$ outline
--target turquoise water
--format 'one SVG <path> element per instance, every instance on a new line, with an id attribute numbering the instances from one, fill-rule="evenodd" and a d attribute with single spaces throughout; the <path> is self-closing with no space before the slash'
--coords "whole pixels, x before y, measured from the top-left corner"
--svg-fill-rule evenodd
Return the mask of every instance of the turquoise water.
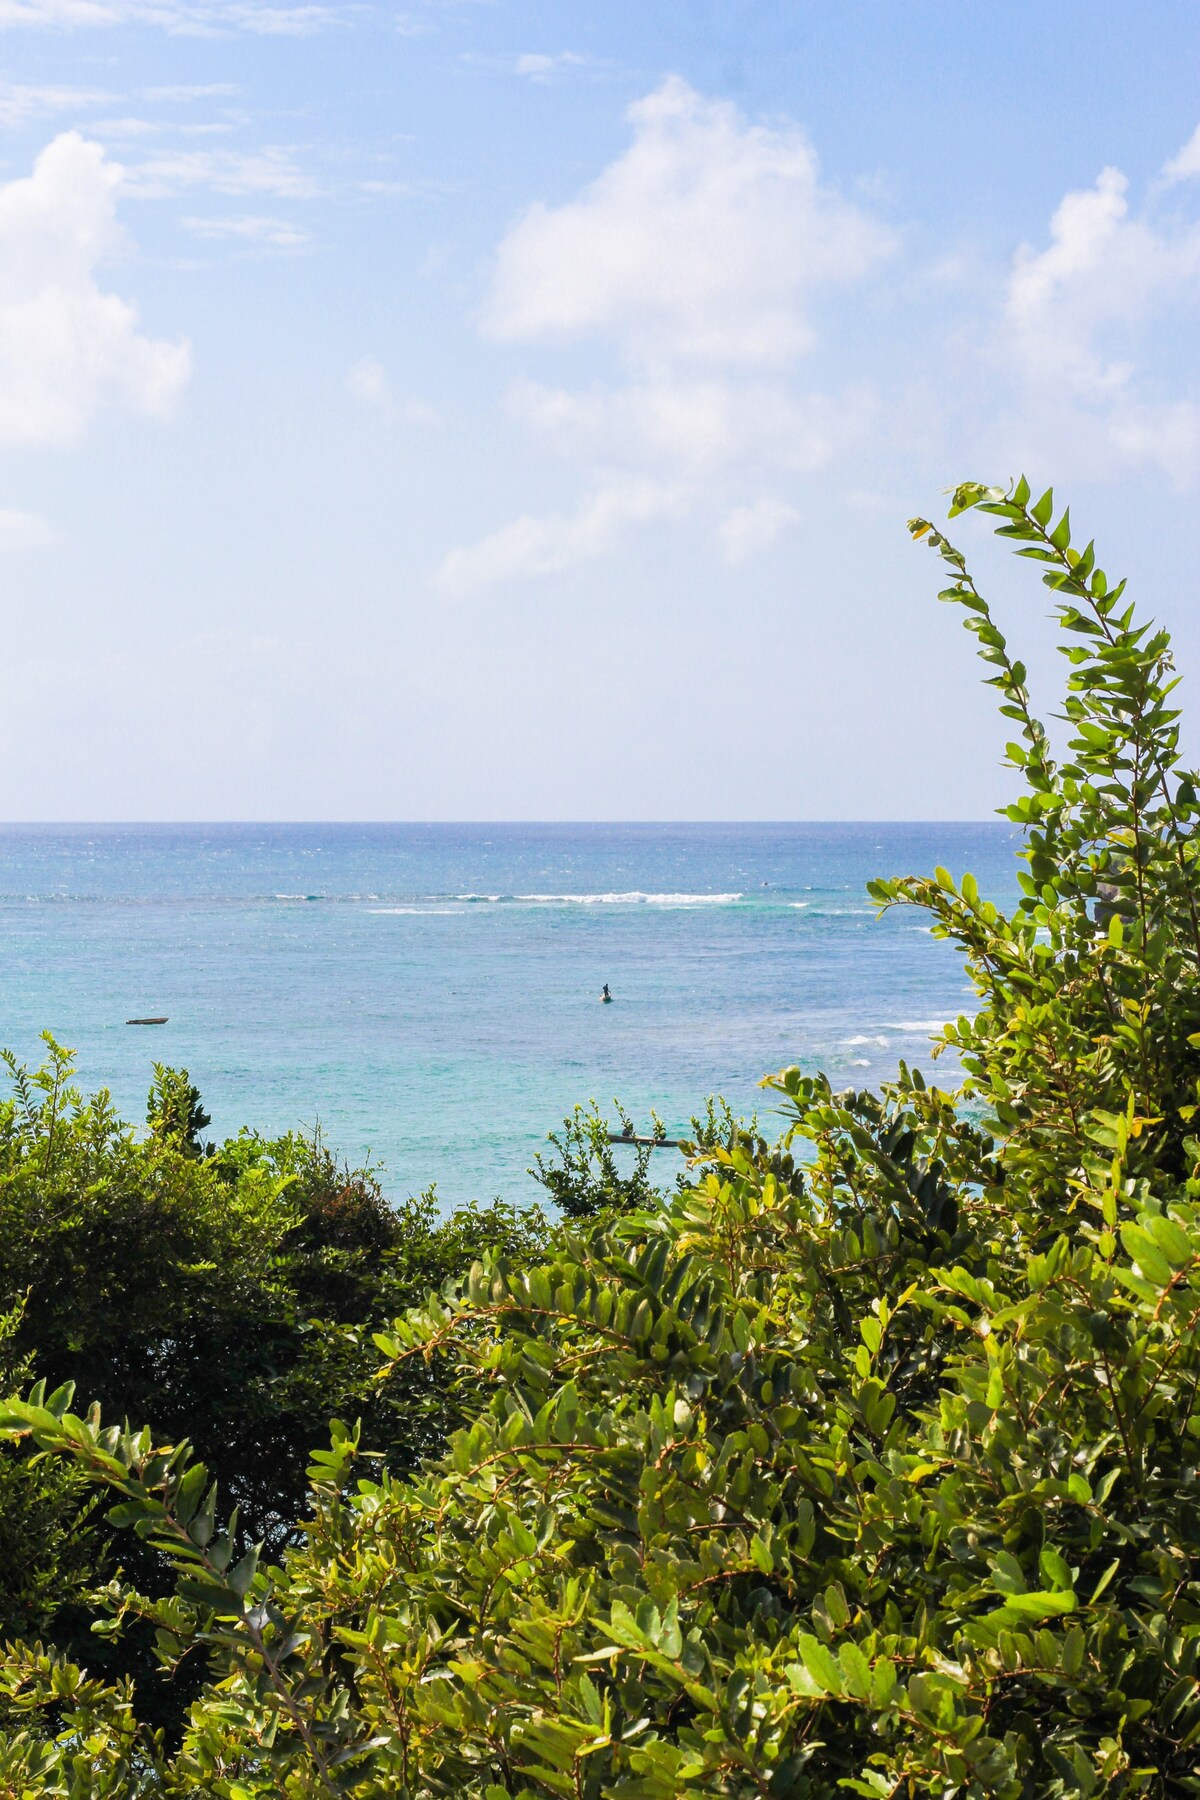
<path id="1" fill-rule="evenodd" d="M 0 1041 L 31 1061 L 44 1027 L 77 1051 L 84 1086 L 108 1085 L 129 1117 L 142 1118 L 152 1059 L 188 1067 L 221 1134 L 249 1123 L 269 1132 L 320 1122 L 329 1142 L 351 1159 L 382 1158 L 389 1192 L 412 1193 L 435 1181 L 446 1202 L 535 1195 L 525 1171 L 545 1137 L 577 1100 L 619 1098 L 640 1119 L 653 1107 L 674 1130 L 714 1091 L 769 1124 L 772 1104 L 755 1086 L 763 1073 L 793 1062 L 827 1071 L 839 1085 L 872 1083 L 894 1071 L 898 1057 L 927 1062 L 929 1030 L 970 1003 L 958 958 L 907 908 L 877 920 L 863 886 L 872 875 L 971 868 L 986 893 L 1007 903 L 1015 895 L 1015 841 L 1007 825 L 308 825 L 3 827 L 0 831 Z M 162 1014 L 166 1027 L 129 1028 L 127 1017 Z M 606 980 L 616 1003 L 596 1004 Z"/>

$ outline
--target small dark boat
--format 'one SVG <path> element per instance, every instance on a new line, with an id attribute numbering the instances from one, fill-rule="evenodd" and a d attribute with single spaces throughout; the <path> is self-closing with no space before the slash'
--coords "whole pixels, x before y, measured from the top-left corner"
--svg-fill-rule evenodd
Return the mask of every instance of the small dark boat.
<path id="1" fill-rule="evenodd" d="M 168 1016 L 155 1017 L 130 1018 L 125 1021 L 126 1025 L 146 1026 L 163 1025 L 168 1022 Z"/>

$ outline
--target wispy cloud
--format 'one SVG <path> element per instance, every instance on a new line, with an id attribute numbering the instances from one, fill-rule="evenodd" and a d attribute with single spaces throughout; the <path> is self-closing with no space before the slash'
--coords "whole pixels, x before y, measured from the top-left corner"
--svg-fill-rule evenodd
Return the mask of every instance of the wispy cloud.
<path id="1" fill-rule="evenodd" d="M 260 35 L 281 36 L 308 36 L 332 26 L 348 23 L 351 16 L 360 9 L 350 6 L 339 8 L 330 5 L 310 4 L 284 6 L 249 3 L 231 5 L 223 10 L 226 16 L 223 21 Z"/>
<path id="2" fill-rule="evenodd" d="M 276 250 L 296 250 L 308 247 L 313 239 L 309 231 L 291 221 L 263 215 L 234 215 L 205 217 L 187 216 L 180 221 L 183 227 L 200 239 L 212 241 L 229 240 L 240 241 L 250 246 Z"/>
<path id="3" fill-rule="evenodd" d="M 436 409 L 425 402 L 411 397 L 397 397 L 384 365 L 375 357 L 365 356 L 350 366 L 346 379 L 347 391 L 363 406 L 392 422 L 424 427 L 438 426 L 441 421 Z"/>
<path id="4" fill-rule="evenodd" d="M 680 488 L 642 480 L 606 484 L 587 498 L 574 515 L 551 517 L 522 516 L 471 547 L 456 549 L 445 558 L 434 580 L 438 589 L 450 597 L 461 598 L 500 583 L 562 574 L 607 552 L 627 527 L 683 513 L 689 496 Z"/>
<path id="5" fill-rule="evenodd" d="M 318 192 L 317 184 L 299 165 L 294 148 L 282 146 L 266 146 L 248 151 L 222 148 L 202 149 L 173 149 L 127 164 L 125 178 L 126 191 L 140 198 L 162 198 L 199 188 L 230 196 L 259 194 L 294 200 L 312 199 Z"/>
<path id="6" fill-rule="evenodd" d="M 611 467 L 622 462 L 648 469 L 669 467 L 691 476 L 710 475 L 756 461 L 800 474 L 823 466 L 844 446 L 860 440 L 874 409 L 873 395 L 865 388 L 835 396 L 797 391 L 791 382 L 727 372 L 675 370 L 668 367 L 631 382 L 578 390 L 547 387 L 529 380 L 515 381 L 508 393 L 508 410 L 562 455 Z"/>
<path id="7" fill-rule="evenodd" d="M 721 524 L 719 533 L 726 561 L 731 564 L 739 564 L 772 546 L 781 536 L 799 523 L 801 515 L 792 505 L 771 497 L 762 497 L 752 503 L 735 508 L 727 514 Z"/>
<path id="8" fill-rule="evenodd" d="M 539 83 L 549 82 L 556 77 L 587 65 L 589 58 L 568 50 L 553 54 L 541 53 L 524 53 L 517 55 L 513 66 L 517 74 Z"/>
<path id="9" fill-rule="evenodd" d="M 0 0 L 0 29 L 58 28 L 63 29 L 108 28 L 131 24 L 147 24 L 177 35 L 209 35 L 242 30 L 261 35 L 307 35 L 348 22 L 364 9 L 351 3 L 341 6 L 301 3 L 289 5 L 270 4 L 265 0 Z"/>
<path id="10" fill-rule="evenodd" d="M 90 121 L 88 128 L 90 134 L 108 143 L 117 144 L 129 144 L 161 135 L 166 128 L 165 122 L 130 115 L 122 117 L 97 118 Z"/>
<path id="11" fill-rule="evenodd" d="M 106 26 L 120 22 L 121 8 L 101 0 L 0 0 L 0 29 L 15 27 L 69 27 Z"/>
<path id="12" fill-rule="evenodd" d="M 200 100 L 235 97 L 242 90 L 234 83 L 206 83 L 202 84 L 178 84 L 150 87 L 142 90 L 142 98 L 155 103 L 184 104 Z"/>
<path id="13" fill-rule="evenodd" d="M 0 128 L 20 128 L 38 119 L 79 114 L 112 104 L 114 96 L 105 90 L 67 85 L 14 83 L 5 81 L 0 83 Z"/>

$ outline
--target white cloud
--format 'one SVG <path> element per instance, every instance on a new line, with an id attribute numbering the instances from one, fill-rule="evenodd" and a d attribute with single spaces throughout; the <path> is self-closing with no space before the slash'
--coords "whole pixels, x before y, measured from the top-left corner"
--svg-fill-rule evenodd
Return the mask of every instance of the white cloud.
<path id="1" fill-rule="evenodd" d="M 1200 472 L 1200 407 L 1191 402 L 1140 403 L 1134 401 L 1115 409 L 1109 421 L 1109 437 L 1115 451 L 1128 462 L 1155 465 L 1173 477 L 1179 485 L 1185 485 Z"/>
<path id="2" fill-rule="evenodd" d="M 566 51 L 555 54 L 529 53 L 518 55 L 514 67 L 517 74 L 541 83 L 551 80 L 554 76 L 576 67 L 584 66 L 589 59 L 575 52 Z"/>
<path id="3" fill-rule="evenodd" d="M 1135 323 L 1178 297 L 1196 291 L 1200 273 L 1200 226 L 1177 231 L 1159 230 L 1145 217 L 1129 217 L 1126 177 L 1114 168 L 1103 169 L 1092 189 L 1067 193 L 1050 222 L 1050 245 L 1038 252 L 1026 245 L 1017 252 L 1005 303 L 1008 321 L 1028 365 L 1065 382 L 1085 396 L 1100 397 L 1126 385 L 1131 371 L 1126 361 L 1106 357 L 1100 344 L 1105 326 Z"/>
<path id="4" fill-rule="evenodd" d="M 425 427 L 440 425 L 440 419 L 435 409 L 424 402 L 411 398 L 397 399 L 383 365 L 375 357 L 365 356 L 353 364 L 347 372 L 346 384 L 348 392 L 363 405 L 377 412 L 390 421 Z"/>
<path id="5" fill-rule="evenodd" d="M 0 187 L 0 443 L 65 443 L 77 439 L 98 408 L 109 398 L 154 416 L 167 413 L 186 381 L 190 367 L 189 345 L 152 339 L 140 333 L 135 307 L 97 285 L 96 269 L 118 242 L 114 195 L 121 171 L 106 160 L 102 149 L 72 132 L 60 135 L 39 155 L 32 174 Z"/>
<path id="6" fill-rule="evenodd" d="M 231 135 L 236 128 L 231 121 L 205 121 L 179 122 L 147 119 L 135 115 L 121 118 L 99 118 L 91 120 L 88 126 L 88 135 L 106 145 L 117 145 L 125 156 L 130 155 L 135 147 L 144 145 L 146 140 L 160 138 L 172 132 L 185 139 Z M 159 178 L 159 171 L 147 176 L 143 185 L 139 187 L 139 164 L 125 164 L 126 191 L 148 193 Z M 171 160 L 167 153 L 159 152 L 158 162 Z"/>
<path id="7" fill-rule="evenodd" d="M 90 123 L 89 130 L 93 136 L 107 143 L 126 144 L 162 134 L 165 123 L 136 116 L 93 119 Z"/>
<path id="8" fill-rule="evenodd" d="M 434 178 L 403 179 L 377 177 L 361 179 L 356 184 L 360 192 L 388 196 L 427 200 L 440 198 L 457 191 L 453 184 Z"/>
<path id="9" fill-rule="evenodd" d="M 739 564 L 768 548 L 800 521 L 800 515 L 794 507 L 775 498 L 763 497 L 750 504 L 735 508 L 722 521 L 719 532 L 725 559 L 729 564 Z"/>
<path id="10" fill-rule="evenodd" d="M 1163 179 L 1168 184 L 1200 176 L 1200 124 L 1191 137 L 1174 158 L 1169 160 L 1163 170 Z"/>
<path id="11" fill-rule="evenodd" d="M 233 239 L 271 249 L 291 250 L 305 247 L 311 243 L 311 233 L 289 221 L 258 214 L 217 217 L 184 217 L 180 224 L 199 238 L 212 241 Z"/>
<path id="12" fill-rule="evenodd" d="M 308 199 L 318 192 L 313 181 L 299 166 L 291 149 L 268 145 L 260 150 L 244 152 L 225 149 L 172 150 L 126 166 L 125 191 L 139 198 L 165 198 L 191 188 L 204 188 L 229 196 L 266 195 L 284 199 Z"/>
<path id="13" fill-rule="evenodd" d="M 65 27 L 109 25 L 117 22 L 120 16 L 120 8 L 100 0 L 0 0 L 0 28 L 13 27 L 61 26 Z"/>
<path id="14" fill-rule="evenodd" d="M 64 85 L 43 85 L 0 82 L 0 128 L 19 128 L 38 118 L 85 111 L 110 103 L 114 96 L 102 90 Z"/>
<path id="15" fill-rule="evenodd" d="M 534 346 L 570 338 L 606 341 L 616 349 L 621 378 L 576 391 L 523 378 L 509 386 L 508 409 L 555 453 L 582 465 L 587 497 L 573 517 L 523 517 L 477 546 L 454 551 L 440 570 L 439 584 L 450 589 L 551 572 L 608 552 L 628 526 L 653 519 L 677 520 L 702 510 L 727 519 L 721 540 L 731 561 L 752 553 L 789 525 L 791 510 L 759 496 L 773 479 L 820 469 L 864 437 L 878 405 L 866 384 L 823 395 L 800 387 L 795 361 L 816 342 L 818 295 L 862 281 L 891 253 L 894 237 L 869 213 L 821 181 L 815 153 L 798 127 L 750 124 L 730 103 L 706 99 L 675 77 L 629 109 L 633 143 L 571 201 L 530 207 L 501 242 L 481 315 L 482 331 L 496 341 Z M 549 59 L 528 57 L 523 72 L 534 78 L 549 72 Z"/>
<path id="16" fill-rule="evenodd" d="M 230 23 L 260 35 L 300 36 L 313 34 L 337 23 L 344 23 L 352 8 L 345 7 L 340 10 L 332 6 L 314 4 L 287 6 L 244 4 L 229 6 L 223 9 L 224 18 Z"/>
<path id="17" fill-rule="evenodd" d="M 152 87 L 143 90 L 143 98 L 153 102 L 172 103 L 188 103 L 201 99 L 229 97 L 235 96 L 241 91 L 235 83 L 206 83 L 202 84 L 176 84 Z"/>
<path id="18" fill-rule="evenodd" d="M 149 24 L 179 35 L 209 35 L 226 31 L 246 30 L 259 35 L 307 35 L 346 20 L 358 7 L 317 4 L 273 5 L 264 0 L 0 0 L 0 28 L 65 28 L 110 27 L 135 23 Z"/>
<path id="19" fill-rule="evenodd" d="M 1017 375 L 1023 391 L 1008 432 L 1100 473 L 1143 462 L 1158 466 L 1181 483 L 1200 470 L 1200 411 L 1191 399 L 1177 392 L 1164 401 L 1153 384 L 1153 343 L 1145 329 L 1152 321 L 1156 338 L 1174 322 L 1195 331 L 1190 315 L 1200 297 L 1200 224 L 1176 218 L 1157 219 L 1150 206 L 1131 211 L 1126 177 L 1117 169 L 1105 168 L 1091 188 L 1066 193 L 1050 222 L 1048 243 L 1040 249 L 1025 245 L 1016 254 L 1007 286 L 997 353 Z M 1176 361 L 1173 386 L 1189 367 Z M 1190 146 L 1166 168 L 1178 168 L 1190 152 Z"/>
<path id="20" fill-rule="evenodd" d="M 500 341 L 516 342 L 599 333 L 611 335 L 634 359 L 685 358 L 736 364 L 786 362 L 813 344 L 809 305 L 817 289 L 858 280 L 892 249 L 892 237 L 870 215 L 821 183 L 815 154 L 801 131 L 745 124 L 731 103 L 705 99 L 679 78 L 672 78 L 629 110 L 634 143 L 574 200 L 561 206 L 533 205 L 499 247 L 491 289 L 482 314 L 485 333 Z"/>
<path id="21" fill-rule="evenodd" d="M 665 374 L 613 388 L 595 387 L 579 392 L 519 380 L 509 391 L 509 410 L 562 452 L 608 465 L 624 461 L 654 468 L 673 467 L 692 475 L 763 461 L 791 471 L 810 471 L 825 465 L 844 446 L 860 437 L 873 411 L 873 398 L 866 389 L 835 397 L 798 393 L 781 382 Z"/>
<path id="22" fill-rule="evenodd" d="M 572 517 L 521 517 L 471 547 L 456 549 L 445 558 L 435 578 L 435 586 L 451 597 L 463 597 L 497 583 L 562 574 L 605 553 L 628 526 L 683 513 L 688 498 L 684 490 L 647 481 L 612 482 L 593 493 Z"/>
<path id="23" fill-rule="evenodd" d="M 14 508 L 0 507 L 0 552 L 18 551 L 41 547 L 51 542 L 53 535 L 47 523 L 41 516 Z"/>

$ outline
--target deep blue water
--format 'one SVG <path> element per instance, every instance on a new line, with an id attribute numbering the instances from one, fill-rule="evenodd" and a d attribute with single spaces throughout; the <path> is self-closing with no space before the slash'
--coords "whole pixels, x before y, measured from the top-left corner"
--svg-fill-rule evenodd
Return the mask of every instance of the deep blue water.
<path id="1" fill-rule="evenodd" d="M 921 915 L 904 908 L 877 921 L 863 886 L 872 875 L 970 868 L 994 899 L 1015 896 L 1015 839 L 1005 823 L 933 825 L 296 825 L 0 827 L 0 1042 L 32 1061 L 43 1027 L 76 1050 L 83 1086 L 107 1085 L 129 1117 L 142 1119 L 152 1059 L 188 1067 L 222 1136 L 247 1123 L 271 1132 L 320 1122 L 329 1142 L 351 1159 L 382 1158 L 392 1194 L 414 1192 L 434 1181 L 446 1202 L 535 1195 L 525 1171 L 545 1137 L 577 1100 L 619 1098 L 641 1119 L 652 1106 L 677 1130 L 712 1091 L 770 1124 L 772 1101 L 756 1089 L 761 1075 L 793 1062 L 860 1086 L 893 1072 L 898 1058 L 927 1062 L 928 1031 L 970 1004 L 957 955 L 931 937 Z M 169 1014 L 165 1027 L 127 1028 L 128 1016 Z M 596 1003 L 606 980 L 616 1004 Z"/>

